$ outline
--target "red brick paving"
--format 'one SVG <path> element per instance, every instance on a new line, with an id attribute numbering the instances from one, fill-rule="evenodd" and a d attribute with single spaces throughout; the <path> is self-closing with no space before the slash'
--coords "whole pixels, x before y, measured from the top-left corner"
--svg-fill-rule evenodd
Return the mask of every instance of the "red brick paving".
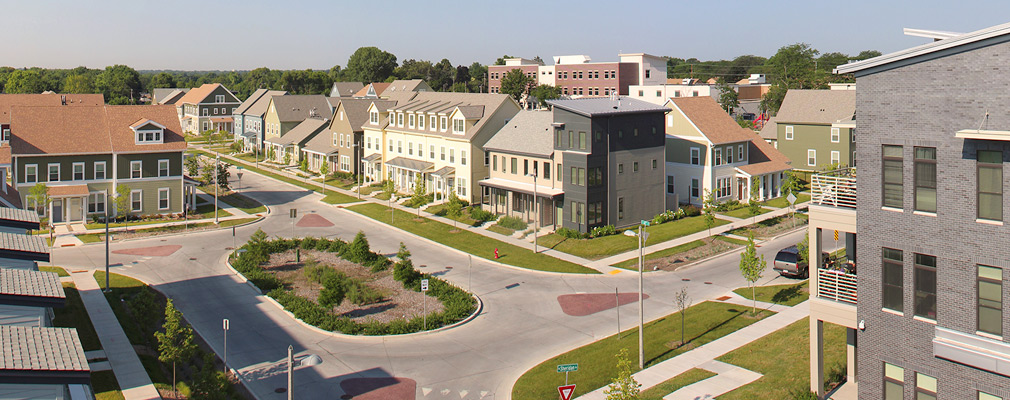
<path id="1" fill-rule="evenodd" d="M 589 294 L 569 294 L 557 296 L 557 300 L 565 314 L 572 316 L 585 316 L 610 309 L 615 307 L 615 293 L 591 293 Z M 621 306 L 638 301 L 638 293 L 620 293 L 618 297 Z M 649 298 L 649 294 L 643 294 L 644 299 Z"/>
<path id="2" fill-rule="evenodd" d="M 416 383 L 413 379 L 403 378 L 388 377 L 386 378 L 355 378 L 342 381 L 339 385 L 346 395 L 351 395 L 354 400 L 391 400 L 414 399 L 416 391 Z"/>
<path id="3" fill-rule="evenodd" d="M 317 214 L 305 214 L 296 224 L 296 226 L 301 227 L 330 227 L 335 225 L 325 218 Z"/>
<path id="4" fill-rule="evenodd" d="M 118 250 L 112 251 L 115 254 L 132 255 L 143 256 L 155 256 L 159 257 L 171 255 L 183 246 L 178 245 L 165 245 L 159 246 Z"/>

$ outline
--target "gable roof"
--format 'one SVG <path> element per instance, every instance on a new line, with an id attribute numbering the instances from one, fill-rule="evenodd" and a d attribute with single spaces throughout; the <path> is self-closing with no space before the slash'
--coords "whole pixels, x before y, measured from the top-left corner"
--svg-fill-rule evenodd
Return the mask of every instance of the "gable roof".
<path id="1" fill-rule="evenodd" d="M 28 382 L 48 384 L 90 384 L 90 370 L 76 328 L 63 328 L 20 326 L 10 326 L 2 325 L 0 329 L 0 352 L 0 380 L 7 382 Z"/>
<path id="2" fill-rule="evenodd" d="M 401 80 L 398 79 L 388 84 L 381 93 L 376 93 L 381 97 L 389 97 L 389 96 L 399 92 L 415 92 L 432 91 L 431 87 L 421 79 Z"/>
<path id="3" fill-rule="evenodd" d="M 14 107 L 12 111 L 10 144 L 14 155 L 53 154 L 77 154 L 123 152 L 180 151 L 187 149 L 175 107 L 167 105 L 138 105 L 134 106 L 48 107 Z M 132 125 L 141 120 L 147 120 L 165 126 L 162 144 L 136 144 Z"/>
<path id="4" fill-rule="evenodd" d="M 188 88 L 187 90 L 175 90 L 171 92 L 166 95 L 160 100 L 156 102 L 152 102 L 152 104 L 173 105 L 177 103 L 179 99 L 180 99 L 188 92 Z"/>
<path id="5" fill-rule="evenodd" d="M 540 110 L 532 111 L 524 110 L 517 114 L 484 145 L 484 150 L 489 150 L 543 157 L 549 157 L 554 152 L 553 133 L 553 115 L 552 111 Z"/>
<path id="6" fill-rule="evenodd" d="M 152 103 L 160 103 L 173 97 L 177 98 L 180 97 L 180 94 L 184 94 L 190 90 L 190 88 L 153 88 L 152 91 Z"/>
<path id="7" fill-rule="evenodd" d="M 65 303 L 66 297 L 58 275 L 53 272 L 46 272 L 23 269 L 0 268 L 0 304 L 42 307 L 62 307 Z"/>
<path id="8" fill-rule="evenodd" d="M 331 97 L 350 97 L 363 88 L 364 84 L 361 82 L 334 82 L 331 89 L 330 94 Z"/>
<path id="9" fill-rule="evenodd" d="M 307 118 L 282 136 L 269 139 L 265 141 L 273 144 L 280 145 L 303 144 L 325 128 L 328 124 L 329 120 L 325 118 L 314 117 L 312 118 Z"/>
<path id="10" fill-rule="evenodd" d="M 792 169 L 789 158 L 757 135 L 752 135 L 751 143 L 748 147 L 748 164 L 736 168 L 752 176 L 784 171 Z"/>
<path id="11" fill-rule="evenodd" d="M 203 103 L 214 91 L 220 87 L 225 89 L 225 92 L 232 93 L 219 83 L 208 83 L 200 86 L 200 87 L 191 89 L 181 98 L 175 103 L 180 104 L 196 104 Z M 232 95 L 233 99 L 234 95 Z"/>
<path id="12" fill-rule="evenodd" d="M 104 98 L 102 94 L 0 94 L 0 123 L 9 123 L 11 108 L 17 106 L 59 106 L 64 105 L 63 101 L 66 100 L 66 106 L 99 106 L 104 104 Z"/>
<path id="13" fill-rule="evenodd" d="M 795 89 L 787 91 L 776 117 L 777 123 L 797 123 L 830 124 L 843 120 L 850 119 L 855 112 L 856 90 L 801 90 Z"/>
<path id="14" fill-rule="evenodd" d="M 257 89 L 245 100 L 231 113 L 237 115 L 242 114 L 257 101 L 268 92 L 268 89 Z"/>
<path id="15" fill-rule="evenodd" d="M 288 95 L 284 96 L 274 96 L 272 98 L 279 120 L 283 122 L 302 121 L 309 117 L 313 109 L 316 116 L 327 116 L 331 115 L 331 108 L 328 98 L 322 95 Z"/>
<path id="16" fill-rule="evenodd" d="M 871 73 L 877 70 L 893 68 L 912 62 L 916 59 L 928 57 L 940 57 L 951 52 L 956 52 L 958 47 L 981 46 L 1010 41 L 1010 23 L 1007 23 L 960 35 L 955 35 L 949 38 L 868 59 L 839 66 L 834 69 L 834 73 L 838 74 L 857 73 Z"/>
<path id="17" fill-rule="evenodd" d="M 344 113 L 353 132 L 361 132 L 364 124 L 368 122 L 369 117 L 368 112 L 370 105 L 378 101 L 371 99 L 364 99 L 342 98 L 337 103 Z M 336 114 L 338 106 L 335 106 L 331 119 L 331 130 L 334 122 L 339 120 L 339 116 Z"/>
<path id="18" fill-rule="evenodd" d="M 777 140 L 777 121 L 775 117 L 768 119 L 759 134 L 763 139 Z"/>
<path id="19" fill-rule="evenodd" d="M 363 98 L 370 97 L 368 93 L 370 89 L 374 89 L 375 97 L 380 97 L 382 92 L 390 85 L 390 83 L 382 82 L 374 82 L 366 85 L 360 90 L 354 94 L 354 97 L 359 97 Z"/>
<path id="20" fill-rule="evenodd" d="M 720 144 L 749 141 L 756 136 L 753 132 L 742 127 L 720 107 L 712 97 L 706 96 L 698 97 L 683 97 L 670 99 L 668 104 L 672 104 L 678 109 L 697 127 L 701 134 L 714 144 Z"/>
<path id="21" fill-rule="evenodd" d="M 474 93 L 435 92 L 413 92 L 409 101 L 399 101 L 385 110 L 391 110 L 407 112 L 437 113 L 449 115 L 458 107 L 469 107 L 470 113 L 474 113 L 478 106 L 482 111 L 481 115 L 471 128 L 467 129 L 465 135 L 457 135 L 450 132 L 432 131 L 428 129 L 422 130 L 426 134 L 435 134 L 469 140 L 484 127 L 489 119 L 506 103 L 511 102 L 518 112 L 519 108 L 510 95 L 500 94 Z M 405 127 L 396 129 L 411 130 Z"/>
<path id="22" fill-rule="evenodd" d="M 283 96 L 288 95 L 289 92 L 277 90 L 269 90 L 249 107 L 246 111 L 242 113 L 243 115 L 263 117 L 267 110 L 271 99 L 275 96 Z"/>
<path id="23" fill-rule="evenodd" d="M 569 99 L 549 100 L 548 103 L 556 107 L 588 117 L 655 112 L 666 113 L 669 109 L 649 102 L 631 98 L 623 97 L 613 100 L 608 97 L 587 97 L 576 99 Z"/>

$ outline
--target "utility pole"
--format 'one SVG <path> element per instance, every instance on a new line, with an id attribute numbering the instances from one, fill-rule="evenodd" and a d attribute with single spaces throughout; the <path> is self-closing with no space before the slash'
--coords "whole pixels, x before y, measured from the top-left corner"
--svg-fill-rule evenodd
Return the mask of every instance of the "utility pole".
<path id="1" fill-rule="evenodd" d="M 220 155 L 221 154 L 217 153 L 215 159 L 214 179 L 215 183 L 215 206 L 214 208 L 215 212 L 214 221 L 215 225 L 219 225 L 219 210 L 218 206 L 219 186 L 219 167 Z"/>
<path id="2" fill-rule="evenodd" d="M 105 291 L 107 294 L 110 290 L 110 248 L 109 225 L 108 196 L 108 192 L 106 192 L 106 200 L 104 206 L 103 205 L 105 216 L 105 270 L 106 280 Z"/>
<path id="3" fill-rule="evenodd" d="M 644 234 L 643 225 L 640 223 L 638 236 L 639 240 L 639 296 L 638 300 L 639 306 L 639 343 L 639 368 L 644 370 L 644 331 L 644 316 L 643 293 L 643 268 L 644 264 L 643 251 Z"/>

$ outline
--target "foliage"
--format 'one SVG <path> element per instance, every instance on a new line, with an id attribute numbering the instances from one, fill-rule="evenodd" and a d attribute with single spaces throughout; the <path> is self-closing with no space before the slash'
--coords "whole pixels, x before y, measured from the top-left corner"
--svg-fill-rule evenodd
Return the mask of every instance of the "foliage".
<path id="1" fill-rule="evenodd" d="M 577 230 L 563 227 L 556 229 L 555 233 L 560 236 L 570 239 L 585 239 L 589 238 L 589 233 L 583 233 Z"/>
<path id="2" fill-rule="evenodd" d="M 723 110 L 731 114 L 735 108 L 739 106 L 739 97 L 736 90 L 724 82 L 721 82 L 716 86 L 719 92 L 719 99 L 718 101 Z"/>
<path id="3" fill-rule="evenodd" d="M 681 345 L 686 344 L 684 335 L 686 330 L 685 322 L 686 316 L 686 311 L 691 305 L 692 300 L 689 295 L 686 287 L 681 287 L 680 291 L 678 291 L 675 297 L 675 303 L 681 315 L 682 322 L 681 335 Z"/>
<path id="4" fill-rule="evenodd" d="M 185 164 L 186 172 L 188 176 L 192 177 L 196 177 L 200 171 L 199 157 L 195 155 L 189 155 L 186 159 Z"/>
<path id="5" fill-rule="evenodd" d="M 142 329 L 150 326 L 154 326 L 158 315 L 157 308 L 158 307 L 157 300 L 153 292 L 149 289 L 139 291 L 139 293 L 128 301 L 128 305 L 135 319 L 137 319 Z M 149 334 L 152 332 L 144 332 L 144 334 Z"/>
<path id="6" fill-rule="evenodd" d="M 784 195 L 792 194 L 797 195 L 803 190 L 803 182 L 798 173 L 793 171 L 786 171 L 786 177 L 781 182 L 781 190 Z"/>
<path id="7" fill-rule="evenodd" d="M 142 90 L 139 73 L 131 67 L 124 65 L 107 66 L 103 71 L 97 74 L 95 78 L 95 87 L 104 95 L 105 101 L 109 104 L 117 105 L 124 104 L 136 104 Z"/>
<path id="8" fill-rule="evenodd" d="M 636 381 L 632 375 L 631 361 L 629 360 L 627 348 L 622 348 L 616 356 L 618 374 L 604 392 L 607 400 L 634 400 L 639 399 L 641 385 Z"/>
<path id="9" fill-rule="evenodd" d="M 382 183 L 382 189 L 383 193 L 385 193 L 391 196 L 395 193 L 395 186 L 393 181 L 391 180 L 384 180 Z"/>
<path id="10" fill-rule="evenodd" d="M 4 89 L 6 93 L 37 94 L 46 90 L 40 71 L 32 69 L 33 70 L 15 70 L 8 75 Z"/>
<path id="11" fill-rule="evenodd" d="M 211 400 L 224 400 L 228 398 L 228 390 L 230 384 L 225 373 L 217 370 L 214 366 L 214 357 L 212 353 L 205 353 L 203 361 L 203 365 L 195 376 L 191 388 L 191 398 Z"/>
<path id="12" fill-rule="evenodd" d="M 283 164 L 286 165 L 290 165 L 291 161 L 291 153 L 287 151 L 283 151 L 284 153 L 283 160 Z"/>
<path id="13" fill-rule="evenodd" d="M 95 91 L 92 78 L 86 75 L 80 74 L 73 74 L 66 77 L 63 82 L 63 93 L 82 94 L 94 93 Z"/>
<path id="14" fill-rule="evenodd" d="M 506 73 L 501 80 L 501 84 L 500 93 L 511 95 L 513 99 L 518 102 L 522 100 L 526 94 L 528 94 L 531 87 L 535 81 L 530 77 L 525 74 L 521 69 L 513 69 Z"/>
<path id="15" fill-rule="evenodd" d="M 684 211 L 685 217 L 693 217 L 701 215 L 702 212 L 703 211 L 696 206 L 692 204 L 688 204 L 680 207 L 681 210 Z"/>
<path id="16" fill-rule="evenodd" d="M 603 226 L 595 227 L 591 230 L 591 236 L 595 238 L 598 237 L 613 235 L 617 234 L 617 231 L 614 225 L 607 225 Z"/>
<path id="17" fill-rule="evenodd" d="M 464 205 L 463 203 L 456 194 L 454 190 L 450 193 L 448 202 L 446 204 L 446 216 L 453 220 L 454 227 L 456 226 L 456 222 L 463 214 L 463 209 Z"/>
<path id="18" fill-rule="evenodd" d="M 715 223 L 715 217 L 714 213 L 718 204 L 712 192 L 706 189 L 704 195 L 703 207 L 702 209 L 704 214 L 705 222 L 707 228 L 709 232 L 709 236 L 711 236 L 711 229 Z"/>
<path id="19" fill-rule="evenodd" d="M 328 160 L 324 160 L 320 166 L 319 171 L 320 174 L 324 177 L 326 177 L 329 173 L 329 166 L 330 162 Z M 323 183 L 325 184 L 325 178 Z"/>
<path id="20" fill-rule="evenodd" d="M 307 172 L 309 171 L 308 160 L 307 158 L 303 158 L 299 164 L 299 169 L 303 172 Z"/>
<path id="21" fill-rule="evenodd" d="M 427 198 L 426 182 L 422 174 L 417 174 L 414 184 L 413 193 L 411 199 L 412 206 L 416 206 L 418 210 L 418 215 L 420 215 L 420 210 L 421 206 L 430 202 Z"/>
<path id="22" fill-rule="evenodd" d="M 503 216 L 498 219 L 497 224 L 503 227 L 514 230 L 525 230 L 529 225 L 519 217 L 511 216 Z"/>
<path id="23" fill-rule="evenodd" d="M 183 314 L 175 308 L 171 299 L 168 299 L 165 310 L 165 321 L 163 326 L 164 332 L 156 332 L 155 336 L 158 342 L 159 361 L 173 364 L 173 391 L 175 388 L 176 362 L 187 361 L 198 348 L 194 340 L 193 331 L 191 327 L 183 321 Z"/>
<path id="24" fill-rule="evenodd" d="M 131 188 L 125 184 L 118 184 L 115 189 L 116 195 L 113 203 L 117 216 L 121 216 L 125 219 L 129 214 L 131 206 L 130 201 Z"/>
<path id="25" fill-rule="evenodd" d="M 750 192 L 748 206 L 749 212 L 751 216 L 755 216 L 761 213 L 761 205 L 757 198 L 761 188 L 759 179 L 753 177 Z"/>
<path id="26" fill-rule="evenodd" d="M 344 78 L 351 81 L 368 82 L 385 82 L 387 78 L 391 77 L 397 65 L 397 57 L 389 52 L 383 51 L 375 47 L 360 47 L 348 58 L 347 67 L 340 73 Z"/>
<path id="27" fill-rule="evenodd" d="M 470 218 L 475 220 L 479 222 L 484 222 L 493 221 L 497 219 L 497 215 L 491 212 L 485 210 L 478 206 L 473 207 L 469 208 L 469 212 Z"/>
<path id="28" fill-rule="evenodd" d="M 741 260 L 739 266 L 742 277 L 748 282 L 752 289 L 752 299 L 753 303 L 752 310 L 752 315 L 756 315 L 756 290 L 754 285 L 758 279 L 760 279 L 763 272 L 767 265 L 763 254 L 759 257 L 757 253 L 753 233 L 748 236 L 748 243 L 745 249 L 741 254 Z"/>
<path id="29" fill-rule="evenodd" d="M 362 263 L 369 261 L 372 257 L 370 246 L 364 233 L 359 231 L 354 238 L 345 248 L 345 250 L 340 253 L 341 257 L 353 262 Z"/>
<path id="30" fill-rule="evenodd" d="M 159 72 L 150 78 L 150 80 L 147 86 L 148 90 L 156 88 L 173 88 L 177 87 L 177 83 L 174 76 L 166 72 Z"/>
<path id="31" fill-rule="evenodd" d="M 43 182 L 38 182 L 30 188 L 29 193 L 27 197 L 34 202 L 36 211 L 40 213 L 47 212 L 51 199 L 48 194 L 48 187 Z"/>
<path id="32" fill-rule="evenodd" d="M 808 264 L 809 258 L 809 232 L 807 232 L 802 240 L 797 245 L 798 254 L 797 256 L 799 263 L 807 262 Z"/>
<path id="33" fill-rule="evenodd" d="M 548 107 L 547 101 L 560 98 L 561 94 L 561 88 L 554 86 L 545 84 L 541 84 L 534 87 L 530 91 L 530 95 L 535 98 L 536 98 L 540 107 Z"/>
<path id="34" fill-rule="evenodd" d="M 683 207 L 675 211 L 667 210 L 654 216 L 651 222 L 656 225 L 662 224 L 667 222 L 676 220 L 681 219 L 687 216 L 687 211 L 684 209 L 687 207 Z"/>

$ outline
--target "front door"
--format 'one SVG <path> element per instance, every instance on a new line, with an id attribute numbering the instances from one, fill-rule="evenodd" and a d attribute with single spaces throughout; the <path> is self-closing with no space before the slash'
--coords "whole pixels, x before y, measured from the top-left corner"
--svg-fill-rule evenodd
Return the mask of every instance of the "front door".
<path id="1" fill-rule="evenodd" d="M 63 209 L 63 199 L 54 199 L 52 202 L 52 222 L 55 223 L 64 222 Z"/>
<path id="2" fill-rule="evenodd" d="M 83 221 L 82 208 L 82 202 L 81 198 L 71 198 L 67 200 L 68 214 L 68 218 L 69 222 L 76 222 Z"/>
<path id="3" fill-rule="evenodd" d="M 738 199 L 739 201 L 743 201 L 744 199 L 745 182 L 747 182 L 743 179 L 739 179 L 738 177 Z"/>

